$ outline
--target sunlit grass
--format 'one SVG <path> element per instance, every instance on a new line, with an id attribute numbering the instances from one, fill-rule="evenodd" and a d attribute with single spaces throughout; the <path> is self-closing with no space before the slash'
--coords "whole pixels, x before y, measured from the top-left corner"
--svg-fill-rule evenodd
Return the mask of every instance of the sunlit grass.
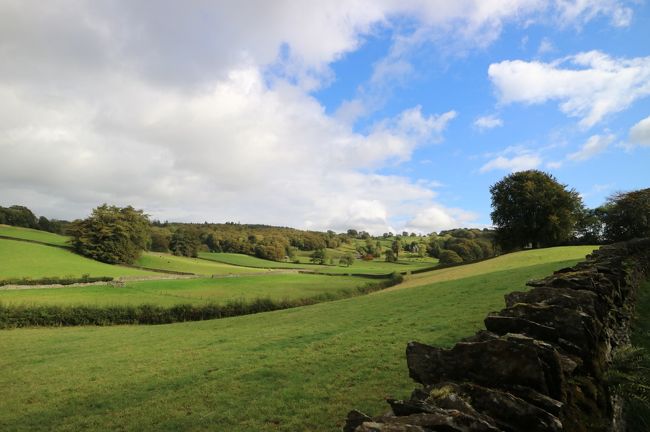
<path id="1" fill-rule="evenodd" d="M 405 365 L 404 350 L 407 342 L 414 339 L 427 343 L 447 346 L 481 328 L 486 313 L 503 307 L 503 294 L 525 288 L 525 282 L 572 264 L 583 257 L 585 248 L 572 247 L 534 251 L 534 255 L 515 254 L 487 271 L 484 263 L 469 265 L 449 280 L 300 308 L 227 319 L 157 326 L 123 326 L 104 328 L 19 329 L 1 332 L 0 386 L 3 390 L 0 424 L 3 430 L 117 430 L 339 431 L 346 414 L 353 407 L 375 414 L 386 411 L 385 396 L 406 397 L 413 387 Z"/>
<path id="2" fill-rule="evenodd" d="M 13 238 L 29 240 L 60 246 L 68 246 L 67 241 L 69 237 L 56 234 L 44 231 L 37 230 L 0 224 L 0 236 L 12 237 Z"/>
<path id="3" fill-rule="evenodd" d="M 154 273 L 128 267 L 106 264 L 83 257 L 66 249 L 14 240 L 0 239 L 0 279 L 23 278 L 29 278 L 36 279 L 46 277 L 61 277 L 70 276 L 78 278 L 85 274 L 92 276 L 109 276 L 113 277 L 128 276 L 150 276 Z"/>

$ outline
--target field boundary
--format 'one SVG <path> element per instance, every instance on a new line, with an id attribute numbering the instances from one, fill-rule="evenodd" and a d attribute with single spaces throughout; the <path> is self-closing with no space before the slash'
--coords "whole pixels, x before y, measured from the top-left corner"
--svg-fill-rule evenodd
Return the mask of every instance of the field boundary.
<path id="1" fill-rule="evenodd" d="M 31 305 L 6 305 L 0 302 L 0 329 L 6 329 L 26 327 L 57 327 L 91 325 L 100 326 L 134 324 L 169 324 L 178 322 L 195 321 L 233 317 L 293 308 L 359 296 L 382 290 L 403 282 L 402 275 L 396 275 L 389 279 L 374 283 L 370 282 L 352 289 L 342 289 L 334 293 L 327 293 L 295 300 L 275 300 L 268 298 L 259 298 L 249 301 L 238 300 L 220 304 L 215 303 L 203 305 L 180 304 L 168 307 L 145 304 L 134 306 L 99 306 L 87 305 L 79 306 Z"/>
<path id="2" fill-rule="evenodd" d="M 226 261 L 213 259 L 205 258 L 199 256 L 195 258 L 198 259 L 210 262 L 215 262 L 219 263 L 238 267 L 249 268 L 261 269 L 282 270 L 300 270 L 304 267 L 289 268 L 285 267 L 265 266 L 264 267 L 260 266 L 249 266 L 227 262 Z M 258 259 L 262 259 L 262 258 L 251 256 Z M 285 263 L 288 264 L 296 264 L 294 263 Z M 275 261 L 268 260 L 267 261 L 273 262 Z M 299 263 L 295 265 L 300 265 Z M 309 264 L 306 265 L 309 266 Z"/>
<path id="3" fill-rule="evenodd" d="M 287 263 L 285 264 L 305 265 L 301 267 L 289 268 L 285 267 L 257 266 L 248 266 L 240 264 L 236 264 L 225 261 L 200 257 L 196 257 L 199 259 L 211 262 L 216 262 L 229 265 L 246 268 L 266 269 L 277 270 L 295 270 L 301 273 L 307 274 L 332 275 L 340 275 L 358 277 L 376 278 L 377 279 L 388 278 L 393 272 L 377 274 L 373 273 L 370 274 L 366 273 L 332 273 L 320 271 L 319 269 L 312 270 L 310 267 L 318 266 L 318 268 L 322 268 L 322 266 L 316 264 L 300 263 Z M 437 264 L 432 266 L 418 268 L 414 270 L 394 270 L 402 275 L 422 273 L 436 269 L 441 265 Z M 324 265 L 324 267 L 330 267 L 343 268 L 340 266 L 336 266 Z M 409 266 L 407 263 L 399 263 L 393 263 L 395 264 Z M 259 259 L 264 259 L 262 258 L 256 257 L 250 256 Z M 469 263 L 460 263 L 463 264 L 471 264 Z M 470 263 L 476 262 L 475 260 Z M 266 260 L 272 262 L 274 261 Z"/>

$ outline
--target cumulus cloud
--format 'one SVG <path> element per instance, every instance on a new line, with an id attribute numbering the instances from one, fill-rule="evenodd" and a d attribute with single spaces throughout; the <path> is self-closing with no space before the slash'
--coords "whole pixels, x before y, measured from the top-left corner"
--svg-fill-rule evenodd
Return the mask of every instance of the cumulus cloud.
<path id="1" fill-rule="evenodd" d="M 627 6 L 622 2 L 615 0 L 580 0 L 576 1 L 564 0 L 558 0 L 556 3 L 559 14 L 560 22 L 565 25 L 574 25 L 579 26 L 600 16 L 608 17 L 612 25 L 618 27 L 628 27 L 632 19 L 633 13 L 631 8 Z"/>
<path id="2" fill-rule="evenodd" d="M 635 124 L 630 130 L 629 134 L 630 142 L 630 146 L 637 146 L 650 147 L 650 116 L 649 116 Z"/>
<path id="3" fill-rule="evenodd" d="M 478 215 L 474 213 L 455 208 L 448 208 L 438 205 L 434 205 L 421 210 L 410 220 L 406 223 L 405 230 L 411 232 L 423 233 L 440 232 L 438 231 L 462 227 L 467 227 L 476 226 L 476 222 Z"/>
<path id="4" fill-rule="evenodd" d="M 543 38 L 541 41 L 537 51 L 538 55 L 542 55 L 555 51 L 555 48 L 551 41 L 547 38 Z"/>
<path id="5" fill-rule="evenodd" d="M 374 6 L 383 8 L 385 17 L 399 15 L 415 22 L 412 30 L 402 30 L 393 36 L 393 42 L 387 55 L 375 63 L 372 77 L 361 86 L 355 98 L 343 102 L 339 110 L 340 117 L 351 123 L 380 109 L 386 102 L 396 87 L 407 85 L 410 79 L 417 75 L 413 64 L 413 58 L 420 55 L 422 46 L 435 46 L 438 51 L 436 56 L 444 58 L 465 55 L 475 49 L 485 48 L 497 40 L 505 25 L 513 23 L 526 26 L 536 23 L 551 23 L 555 25 L 580 27 L 597 18 L 609 18 L 612 25 L 621 27 L 629 24 L 634 11 L 618 0 L 510 0 L 506 2 L 499 0 L 460 0 L 456 1 L 438 0 L 384 0 L 374 2 Z M 549 40 L 544 39 L 540 45 L 540 55 L 554 49 Z M 528 36 L 522 40 L 522 48 L 528 43 Z"/>
<path id="6" fill-rule="evenodd" d="M 389 224 L 390 210 L 405 201 L 430 202 L 434 195 L 430 188 L 413 183 L 406 178 L 362 173 L 389 160 L 406 160 L 419 142 L 438 138 L 453 114 L 423 115 L 418 106 L 380 124 L 368 135 L 357 134 L 324 114 L 317 101 L 291 85 L 268 89 L 256 68 L 232 72 L 227 80 L 220 81 L 208 92 L 191 97 L 168 92 L 139 82 L 127 86 L 119 79 L 104 81 L 107 97 L 91 102 L 79 100 L 53 106 L 31 104 L 9 89 L 0 89 L 16 118 L 39 118 L 38 125 L 24 122 L 9 128 L 12 117 L 0 120 L 3 132 L 0 143 L 4 157 L 0 159 L 0 177 L 5 199 L 21 203 L 25 187 L 42 197 L 56 195 L 67 205 L 58 209 L 46 208 L 47 199 L 37 199 L 34 206 L 49 215 L 64 217 L 79 216 L 101 201 L 128 203 L 147 208 L 155 217 L 192 220 L 235 220 L 284 224 L 321 229 L 355 227 L 383 232 Z"/>
<path id="7" fill-rule="evenodd" d="M 621 111 L 630 106 L 633 102 L 650 94 L 650 57 L 624 58 L 615 58 L 598 51 L 589 51 L 547 63 L 537 61 L 509 60 L 489 65 L 488 74 L 497 91 L 500 102 L 506 104 L 518 102 L 529 104 L 538 104 L 553 100 L 560 101 L 559 110 L 570 116 L 580 118 L 581 126 L 588 128 L 598 123 L 607 115 Z"/>
<path id="8" fill-rule="evenodd" d="M 485 116 L 479 117 L 474 121 L 474 126 L 480 130 L 485 130 L 503 126 L 503 121 L 498 116 L 494 115 Z"/>
<path id="9" fill-rule="evenodd" d="M 520 155 L 511 157 L 499 156 L 489 161 L 480 168 L 479 172 L 482 173 L 488 172 L 494 170 L 503 170 L 511 172 L 523 171 L 536 168 L 543 162 L 539 155 L 531 154 Z"/>
<path id="10" fill-rule="evenodd" d="M 594 135 L 588 138 L 584 145 L 576 152 L 567 155 L 567 160 L 578 161 L 585 161 L 601 153 L 608 148 L 608 147 L 616 138 L 612 133 L 607 135 Z"/>

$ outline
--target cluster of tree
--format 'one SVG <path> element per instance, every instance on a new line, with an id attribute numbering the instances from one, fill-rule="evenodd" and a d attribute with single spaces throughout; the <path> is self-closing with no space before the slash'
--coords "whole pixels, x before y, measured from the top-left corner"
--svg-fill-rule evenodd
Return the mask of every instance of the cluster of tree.
<path id="1" fill-rule="evenodd" d="M 466 229 L 465 228 L 442 231 L 437 234 L 432 234 L 429 241 L 427 251 L 430 256 L 437 258 L 443 264 L 455 264 L 475 261 L 492 257 L 499 253 L 499 249 L 495 242 L 495 231 L 486 229 Z"/>
<path id="2" fill-rule="evenodd" d="M 604 205 L 588 212 L 588 223 L 582 225 L 590 227 L 587 232 L 598 240 L 610 242 L 623 241 L 633 238 L 650 237 L 650 188 L 627 192 L 618 192 L 609 197 Z"/>
<path id="3" fill-rule="evenodd" d="M 71 244 L 75 251 L 83 255 L 99 261 L 114 264 L 132 264 L 140 255 L 150 241 L 150 225 L 148 217 L 142 210 L 136 210 L 130 206 L 122 208 L 104 204 L 93 210 L 89 218 L 74 221 L 68 229 L 68 233 L 71 237 Z"/>
<path id="4" fill-rule="evenodd" d="M 382 249 L 381 242 L 377 240 L 373 240 L 370 237 L 365 239 L 365 244 L 357 244 L 356 249 L 357 255 L 362 259 L 367 260 L 371 260 L 380 257 L 382 253 Z"/>
<path id="5" fill-rule="evenodd" d="M 290 228 L 261 225 L 248 225 L 231 223 L 221 224 L 197 224 L 163 223 L 154 220 L 152 224 L 152 233 L 150 246 L 151 250 L 162 252 L 171 252 L 178 255 L 189 256 L 196 256 L 199 251 L 238 253 L 256 256 L 265 259 L 280 261 L 288 259 L 294 261 L 296 250 L 307 251 L 330 248 L 338 248 L 341 244 L 350 242 L 350 237 L 346 234 L 337 234 L 333 231 L 321 232 L 299 230 Z"/>
<path id="6" fill-rule="evenodd" d="M 4 207 L 0 206 L 0 224 L 4 224 L 14 226 L 34 229 L 56 233 L 60 234 L 64 234 L 69 222 L 63 220 L 49 219 L 44 216 L 37 217 L 30 209 L 24 206 L 17 205 L 13 205 L 9 207 Z"/>
<path id="7" fill-rule="evenodd" d="M 490 188 L 492 196 L 492 220 L 496 228 L 496 239 L 504 250 L 512 250 L 528 247 L 533 248 L 575 243 L 594 244 L 627 240 L 636 237 L 650 236 L 650 189 L 616 193 L 608 198 L 605 204 L 595 209 L 586 209 L 578 193 L 557 181 L 552 175 L 536 170 L 531 170 L 510 174 Z"/>

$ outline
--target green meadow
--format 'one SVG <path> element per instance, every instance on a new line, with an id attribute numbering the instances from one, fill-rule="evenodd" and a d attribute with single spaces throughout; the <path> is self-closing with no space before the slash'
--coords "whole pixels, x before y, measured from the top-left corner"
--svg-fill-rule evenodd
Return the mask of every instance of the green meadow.
<path id="1" fill-rule="evenodd" d="M 301 263 L 291 263 L 270 261 L 246 255 L 227 253 L 200 253 L 199 257 L 203 259 L 224 263 L 241 266 L 260 268 L 301 269 L 315 272 L 333 274 L 368 274 L 372 275 L 389 274 L 393 272 L 406 272 L 419 269 L 433 267 L 438 263 L 437 259 L 431 258 L 413 258 L 401 260 L 397 263 L 391 263 L 378 259 L 370 261 L 356 260 L 351 266 L 331 265 L 318 265 L 308 262 L 309 258 L 306 256 L 301 257 Z"/>
<path id="2" fill-rule="evenodd" d="M 233 253 L 223 253 L 199 252 L 199 258 L 232 265 L 249 267 L 254 268 L 277 269 L 303 269 L 312 267 L 314 265 L 292 263 L 288 262 L 279 262 L 267 260 L 248 255 Z"/>
<path id="3" fill-rule="evenodd" d="M 59 246 L 68 246 L 68 237 L 44 231 L 26 228 L 11 226 L 0 224 L 0 236 L 8 237 L 39 242 Z"/>
<path id="4" fill-rule="evenodd" d="M 156 280 L 130 282 L 121 287 L 105 285 L 39 289 L 35 288 L 16 290 L 0 290 L 0 304 L 11 305 L 133 305 L 149 304 L 160 306 L 173 306 L 179 304 L 191 304 L 196 305 L 214 303 L 223 304 L 229 301 L 249 301 L 261 298 L 268 298 L 274 300 L 291 300 L 311 298 L 325 294 L 335 295 L 373 281 L 366 278 L 317 275 L 293 274 L 266 274 L 259 276 L 250 276 L 190 279 Z"/>
<path id="5" fill-rule="evenodd" d="M 157 274 L 143 270 L 122 266 L 106 264 L 80 256 L 66 249 L 15 240 L 0 239 L 0 279 L 23 278 L 27 277 L 33 279 L 48 277 L 73 277 L 78 278 L 85 274 L 92 276 L 108 276 L 113 277 L 136 276 L 142 277 L 147 276 L 155 276 Z"/>
<path id="6" fill-rule="evenodd" d="M 497 271 L 509 270 L 529 266 L 533 266 L 546 263 L 550 260 L 555 261 L 561 261 L 574 259 L 578 255 L 583 258 L 597 248 L 596 246 L 575 246 L 571 247 L 557 247 L 541 249 L 533 249 L 504 255 L 469 265 L 465 265 L 436 269 L 434 271 L 421 273 L 411 276 L 409 280 L 391 289 L 399 289 L 464 278 L 481 274 L 487 274 Z"/>
<path id="7" fill-rule="evenodd" d="M 228 275 L 258 273 L 263 273 L 267 271 L 262 269 L 252 268 L 244 268 L 223 263 L 194 258 L 183 257 L 165 253 L 151 252 L 144 252 L 140 258 L 135 263 L 135 265 L 151 269 L 179 272 L 191 273 L 199 275 Z"/>
<path id="8" fill-rule="evenodd" d="M 541 277 L 583 259 L 586 247 L 564 247 L 517 253 L 495 260 L 413 276 L 401 287 L 369 295 L 274 312 L 216 320 L 151 326 L 78 327 L 68 328 L 32 328 L 1 331 L 0 386 L 3 390 L 0 429 L 4 431 L 52 430 L 63 431 L 92 430 L 211 431 L 338 431 L 351 407 L 374 413 L 386 411 L 385 397 L 405 397 L 413 387 L 404 360 L 405 344 L 412 339 L 445 347 L 481 328 L 486 313 L 503 307 L 503 294 L 524 288 L 527 280 Z"/>

